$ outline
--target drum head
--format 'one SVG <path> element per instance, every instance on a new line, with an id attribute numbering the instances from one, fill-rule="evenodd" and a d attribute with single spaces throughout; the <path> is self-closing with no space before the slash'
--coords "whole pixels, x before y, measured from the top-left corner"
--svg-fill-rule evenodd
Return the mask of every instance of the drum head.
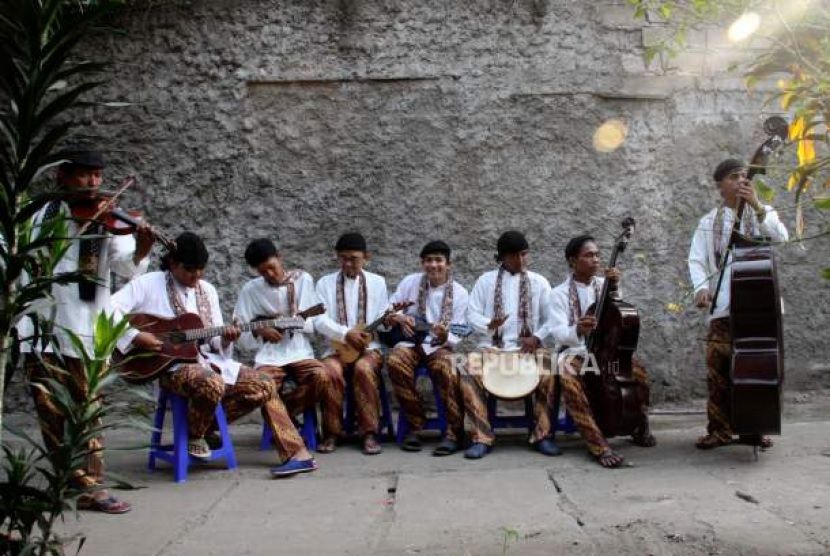
<path id="1" fill-rule="evenodd" d="M 486 390 L 497 397 L 507 399 L 520 399 L 532 393 L 538 385 L 540 380 L 540 371 L 535 354 L 524 354 L 517 352 L 500 352 L 496 353 L 483 353 L 483 359 L 482 374 L 483 384 Z"/>

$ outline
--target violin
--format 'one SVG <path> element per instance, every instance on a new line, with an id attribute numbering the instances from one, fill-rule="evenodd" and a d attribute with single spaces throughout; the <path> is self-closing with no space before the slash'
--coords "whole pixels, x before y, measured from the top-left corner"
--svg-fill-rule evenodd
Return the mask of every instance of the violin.
<path id="1" fill-rule="evenodd" d="M 86 192 L 74 192 L 68 195 L 66 199 L 69 205 L 72 218 L 79 222 L 83 222 L 81 233 L 91 226 L 96 225 L 112 235 L 122 235 L 133 234 L 142 222 L 142 215 L 141 211 L 123 209 L 116 204 L 117 197 L 127 188 L 136 182 L 134 177 L 127 177 L 116 192 L 93 190 Z M 168 250 L 175 250 L 175 243 L 157 229 L 151 228 L 153 236 Z"/>

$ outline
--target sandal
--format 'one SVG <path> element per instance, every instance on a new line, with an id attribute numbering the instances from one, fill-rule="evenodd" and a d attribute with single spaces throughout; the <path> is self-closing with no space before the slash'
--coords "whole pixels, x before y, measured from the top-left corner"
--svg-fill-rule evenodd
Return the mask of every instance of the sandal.
<path id="1" fill-rule="evenodd" d="M 642 447 L 652 447 L 656 446 L 657 442 L 655 436 L 647 429 L 641 432 L 639 429 L 633 433 L 631 439 L 633 444 Z"/>
<path id="2" fill-rule="evenodd" d="M 120 501 L 112 495 L 97 499 L 91 496 L 83 497 L 79 498 L 77 502 L 77 509 L 82 510 L 96 511 L 111 514 L 122 514 L 131 511 L 131 505 L 125 501 Z"/>
<path id="3" fill-rule="evenodd" d="M 337 439 L 333 436 L 329 436 L 322 440 L 318 445 L 316 451 L 320 453 L 333 453 L 336 449 Z"/>
<path id="4" fill-rule="evenodd" d="M 597 456 L 595 456 L 598 462 L 602 467 L 607 469 L 620 467 L 624 461 L 624 457 L 616 453 L 609 448 Z"/>
<path id="5" fill-rule="evenodd" d="M 199 438 L 195 439 L 190 439 L 188 442 L 187 451 L 190 456 L 200 459 L 206 459 L 211 457 L 211 451 L 205 438 Z"/>
<path id="6" fill-rule="evenodd" d="M 421 441 L 416 433 L 408 433 L 404 439 L 401 445 L 401 449 L 405 451 L 413 452 L 417 452 L 421 451 L 422 447 Z"/>
<path id="7" fill-rule="evenodd" d="M 381 453 L 382 448 L 375 435 L 373 434 L 367 434 L 363 440 L 362 452 L 366 455 L 376 455 Z"/>
<path id="8" fill-rule="evenodd" d="M 729 445 L 733 443 L 731 438 L 727 439 L 712 433 L 711 433 L 697 439 L 695 445 L 698 449 L 707 450 Z"/>
<path id="9" fill-rule="evenodd" d="M 438 457 L 448 456 L 453 454 L 457 452 L 459 448 L 458 443 L 454 440 L 445 437 L 437 447 L 433 450 L 432 455 Z"/>
<path id="10" fill-rule="evenodd" d="M 765 436 L 755 435 L 741 435 L 736 443 L 743 444 L 753 446 L 757 446 L 759 449 L 764 450 L 771 448 L 774 444 L 771 438 Z"/>

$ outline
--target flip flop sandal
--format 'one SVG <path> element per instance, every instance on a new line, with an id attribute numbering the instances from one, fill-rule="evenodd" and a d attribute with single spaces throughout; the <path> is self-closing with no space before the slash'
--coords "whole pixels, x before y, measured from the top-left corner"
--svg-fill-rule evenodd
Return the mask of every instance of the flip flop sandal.
<path id="1" fill-rule="evenodd" d="M 421 451 L 422 445 L 420 439 L 415 434 L 411 433 L 404 438 L 401 446 L 402 450 L 406 451 L 415 452 Z"/>
<path id="2" fill-rule="evenodd" d="M 78 500 L 77 507 L 80 510 L 96 511 L 111 514 L 122 514 L 131 511 L 131 506 L 128 502 L 119 500 L 112 496 L 107 497 L 99 499 L 90 498 Z"/>
<path id="3" fill-rule="evenodd" d="M 320 442 L 318 446 L 316 451 L 319 453 L 333 453 L 336 449 L 336 439 L 332 437 L 329 437 Z"/>
<path id="4" fill-rule="evenodd" d="M 616 468 L 620 467 L 624 461 L 624 457 L 616 453 L 610 449 L 607 450 L 597 456 L 595 456 L 597 461 L 602 467 L 607 469 Z"/>
<path id="5" fill-rule="evenodd" d="M 458 443 L 449 439 L 445 439 L 433 450 L 432 455 L 437 457 L 448 456 L 453 454 L 457 452 L 459 448 Z"/>
<path id="6" fill-rule="evenodd" d="M 739 437 L 736 443 L 748 445 L 752 446 L 756 446 L 762 450 L 766 450 L 770 448 L 774 445 L 773 441 L 768 437 L 764 436 L 760 437 L 760 439 L 756 436 L 748 436 L 744 437 Z"/>
<path id="7" fill-rule="evenodd" d="M 205 439 L 201 438 L 200 439 L 190 440 L 187 447 L 188 453 L 191 456 L 200 459 L 208 459 L 211 455 L 211 451 Z"/>
<path id="8" fill-rule="evenodd" d="M 382 448 L 380 444 L 374 436 L 367 436 L 363 441 L 362 452 L 366 455 L 376 455 L 382 453 Z"/>
<path id="9" fill-rule="evenodd" d="M 632 443 L 638 446 L 643 447 L 654 447 L 657 443 L 656 439 L 653 434 L 649 433 L 644 435 L 643 434 L 635 433 L 632 437 Z"/>

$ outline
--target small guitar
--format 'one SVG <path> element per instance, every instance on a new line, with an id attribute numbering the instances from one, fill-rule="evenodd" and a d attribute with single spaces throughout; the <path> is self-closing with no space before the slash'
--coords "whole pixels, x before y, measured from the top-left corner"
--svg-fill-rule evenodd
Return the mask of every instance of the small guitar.
<path id="1" fill-rule="evenodd" d="M 221 335 L 232 325 L 213 327 L 205 327 L 200 316 L 193 313 L 186 313 L 174 318 L 166 318 L 148 314 L 138 313 L 129 316 L 131 326 L 141 331 L 153 333 L 164 342 L 161 351 L 131 351 L 127 354 L 117 351 L 113 354 L 112 361 L 118 368 L 124 379 L 133 383 L 143 383 L 152 380 L 176 363 L 185 362 L 194 362 L 198 360 L 200 342 Z M 273 318 L 236 325 L 242 332 L 246 332 L 268 327 L 284 330 L 295 330 L 304 328 L 305 319 L 325 312 L 324 304 L 318 304 L 292 317 Z"/>
<path id="2" fill-rule="evenodd" d="M 434 325 L 430 323 L 424 318 L 419 316 L 415 316 L 414 332 L 412 335 L 406 335 L 400 326 L 396 325 L 387 331 L 381 331 L 378 335 L 381 342 L 392 348 L 400 342 L 410 342 L 416 345 L 420 345 L 431 331 Z M 471 326 L 464 324 L 451 324 L 449 327 L 449 332 L 458 336 L 463 337 L 469 336 L 473 331 Z"/>
<path id="3" fill-rule="evenodd" d="M 346 342 L 332 340 L 330 343 L 332 348 L 335 352 L 342 363 L 346 364 L 350 364 L 354 362 L 361 356 L 362 352 L 358 350 Z M 374 334 L 385 318 L 390 314 L 405 309 L 414 304 L 415 302 L 407 301 L 405 302 L 394 303 L 392 307 L 386 311 L 377 319 L 365 326 L 358 326 L 357 329 L 370 334 Z"/>

